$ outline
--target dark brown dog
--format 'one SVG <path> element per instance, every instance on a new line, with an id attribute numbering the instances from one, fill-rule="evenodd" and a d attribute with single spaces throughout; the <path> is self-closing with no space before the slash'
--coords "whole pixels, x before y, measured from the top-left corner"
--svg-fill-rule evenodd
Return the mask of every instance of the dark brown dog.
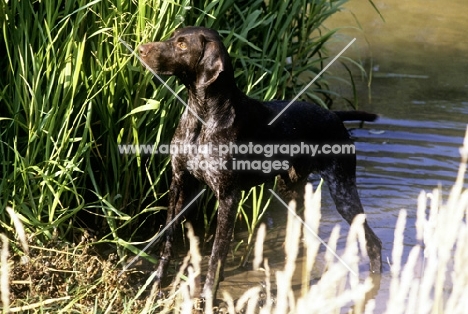
<path id="1" fill-rule="evenodd" d="M 306 154 L 292 155 L 278 150 L 270 155 L 257 154 L 253 151 L 230 151 L 220 156 L 219 146 L 231 144 L 251 146 L 257 145 L 298 145 L 302 143 L 321 145 L 353 145 L 343 121 L 348 120 L 374 121 L 377 115 L 360 112 L 332 112 L 312 103 L 294 102 L 273 124 L 268 125 L 289 102 L 283 101 L 261 102 L 248 97 L 237 88 L 229 55 L 216 31 L 200 27 L 188 27 L 177 30 L 168 41 L 144 44 L 139 47 L 140 56 L 155 73 L 177 76 L 188 89 L 188 106 L 192 109 L 184 111 L 171 144 L 211 145 L 214 151 L 202 153 L 192 152 L 171 155 L 173 176 L 170 191 L 170 200 L 167 222 L 171 221 L 191 199 L 193 182 L 196 179 L 205 183 L 213 190 L 219 202 L 216 232 L 203 292 L 204 296 L 215 295 L 218 284 L 217 278 L 222 278 L 224 262 L 228 253 L 241 191 L 270 180 L 279 174 L 288 189 L 302 193 L 310 172 L 319 172 L 327 183 L 338 211 L 347 222 L 351 223 L 355 216 L 364 212 L 357 190 L 355 176 L 356 160 L 354 152 L 340 155 L 320 154 L 313 156 Z M 365 231 L 371 272 L 381 272 L 381 241 L 365 222 Z M 177 228 L 174 223 L 166 232 L 157 273 L 157 281 L 163 277 L 172 254 L 173 238 Z M 250 171 L 240 169 L 238 161 L 256 162 Z M 267 168 L 258 169 L 259 164 Z"/>

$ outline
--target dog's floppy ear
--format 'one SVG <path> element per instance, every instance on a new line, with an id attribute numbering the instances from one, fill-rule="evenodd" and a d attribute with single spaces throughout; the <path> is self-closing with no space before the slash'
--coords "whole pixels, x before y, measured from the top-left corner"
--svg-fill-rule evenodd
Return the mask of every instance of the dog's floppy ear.
<path id="1" fill-rule="evenodd" d="M 221 72 L 225 70 L 225 62 L 227 62 L 226 57 L 227 52 L 224 47 L 221 41 L 217 40 L 211 40 L 206 38 L 202 36 L 203 49 L 200 58 L 197 69 L 197 83 L 198 87 L 205 87 L 213 83 L 218 77 Z"/>

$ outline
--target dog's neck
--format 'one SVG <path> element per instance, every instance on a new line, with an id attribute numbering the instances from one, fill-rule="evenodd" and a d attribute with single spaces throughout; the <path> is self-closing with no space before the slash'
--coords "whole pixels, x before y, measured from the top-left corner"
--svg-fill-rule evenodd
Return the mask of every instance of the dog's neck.
<path id="1" fill-rule="evenodd" d="M 188 114 L 192 116 L 185 116 L 188 118 L 197 120 L 196 124 L 203 123 L 199 120 L 202 120 L 208 124 L 213 128 L 222 128 L 231 127 L 234 122 L 236 114 L 236 109 L 234 105 L 238 103 L 240 98 L 246 97 L 237 87 L 234 82 L 229 83 L 223 82 L 223 76 L 218 79 L 209 86 L 198 87 L 196 86 L 187 86 L 188 90 L 188 105 L 193 113 Z M 225 86 L 235 86 L 227 90 Z M 195 119 L 194 112 L 198 117 L 200 119 Z"/>

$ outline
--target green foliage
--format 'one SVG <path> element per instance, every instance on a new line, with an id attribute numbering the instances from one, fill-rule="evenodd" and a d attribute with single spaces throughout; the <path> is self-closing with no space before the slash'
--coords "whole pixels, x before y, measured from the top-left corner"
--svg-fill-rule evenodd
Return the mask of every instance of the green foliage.
<path id="1" fill-rule="evenodd" d="M 0 0 L 0 23 L 2 31 L 0 39 L 0 65 L 4 72 L 0 79 L 0 226 L 8 232 L 13 233 L 12 223 L 5 211 L 6 206 L 11 206 L 38 243 L 56 237 L 71 237 L 78 226 L 103 229 L 103 241 L 112 241 L 129 250 L 135 251 L 133 244 L 122 239 L 133 239 L 137 229 L 165 207 L 165 199 L 170 179 L 169 155 L 119 154 L 118 144 L 168 144 L 184 108 L 167 89 L 157 83 L 120 42 L 120 37 L 134 47 L 143 42 L 166 38 L 178 27 L 186 25 L 201 25 L 216 28 L 223 37 L 235 64 L 238 86 L 253 97 L 262 99 L 291 98 L 320 71 L 328 59 L 324 45 L 338 30 L 324 30 L 322 23 L 340 9 L 346 1 L 305 0 L 299 1 L 193 1 L 121 0 L 67 1 L 63 0 L 23 1 Z M 331 74 L 326 73 L 304 96 L 325 106 L 332 96 L 327 87 Z M 185 93 L 173 77 L 167 81 L 179 93 Z M 204 215 L 207 225 L 214 218 Z M 261 195 L 261 192 L 249 192 L 248 195 Z"/>
<path id="2" fill-rule="evenodd" d="M 168 91 L 151 85 L 151 78 L 118 41 L 119 36 L 131 37 L 135 43 L 148 40 L 150 35 L 166 33 L 176 28 L 183 19 L 188 3 L 174 4 L 145 1 L 138 2 L 82 1 L 6 2 L 2 0 L 0 21 L 3 29 L 2 48 L 4 55 L 1 66 L 6 70 L 0 82 L 1 106 L 0 150 L 2 157 L 0 211 L 2 227 L 9 229 L 11 225 L 3 210 L 8 203 L 19 213 L 22 220 L 31 232 L 42 235 L 38 239 L 51 238 L 54 230 L 62 237 L 72 229 L 71 220 L 79 211 L 88 211 L 103 217 L 116 238 L 118 221 L 125 222 L 143 210 L 148 212 L 161 210 L 156 204 L 167 188 L 166 168 L 169 160 L 168 156 L 120 155 L 118 148 L 119 143 L 168 143 L 182 108 L 178 106 L 160 106 L 159 100 L 173 101 L 173 97 Z M 145 111 L 131 110 L 138 107 L 150 109 Z"/>
<path id="3" fill-rule="evenodd" d="M 251 188 L 247 196 L 243 191 L 242 200 L 239 205 L 238 211 L 242 216 L 247 228 L 248 236 L 245 245 L 244 252 L 242 255 L 240 263 L 241 266 L 245 266 L 248 261 L 253 249 L 253 237 L 257 228 L 262 220 L 263 217 L 269 205 L 273 195 L 265 191 L 265 185 L 263 184 L 259 186 Z M 246 204 L 248 200 L 251 200 L 251 207 Z M 264 199 L 264 193 L 268 193 L 270 195 Z M 239 248 L 243 241 L 236 246 Z"/>
<path id="4" fill-rule="evenodd" d="M 335 1 L 322 0 L 280 1 L 267 1 L 257 0 L 240 2 L 228 1 L 220 2 L 220 6 L 215 4 L 218 2 L 206 1 L 204 5 L 205 9 L 202 14 L 197 13 L 194 24 L 204 24 L 219 30 L 225 37 L 224 41 L 232 57 L 237 69 L 237 80 L 245 89 L 249 95 L 255 98 L 267 100 L 274 99 L 291 99 L 321 71 L 328 57 L 323 45 L 336 33 L 337 29 L 329 30 L 322 27 L 323 22 L 339 10 L 347 0 Z M 328 82 L 332 75 L 326 73 L 304 94 L 305 98 L 327 106 L 331 101 L 331 93 L 328 88 Z M 213 16 L 224 18 L 213 19 Z"/>

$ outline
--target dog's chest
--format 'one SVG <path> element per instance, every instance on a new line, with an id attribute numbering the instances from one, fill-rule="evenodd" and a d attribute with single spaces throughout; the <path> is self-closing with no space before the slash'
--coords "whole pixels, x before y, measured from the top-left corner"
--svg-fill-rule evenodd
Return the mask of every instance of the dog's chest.
<path id="1" fill-rule="evenodd" d="M 225 135 L 218 134 L 214 132 L 209 133 L 207 132 L 197 132 L 188 128 L 177 133 L 172 142 L 173 150 L 171 154 L 172 159 L 178 166 L 187 170 L 195 177 L 199 180 L 204 182 L 210 185 L 217 186 L 220 182 L 213 182 L 227 175 L 231 172 L 232 157 L 229 151 L 229 142 L 232 140 L 231 135 L 227 140 Z"/>

